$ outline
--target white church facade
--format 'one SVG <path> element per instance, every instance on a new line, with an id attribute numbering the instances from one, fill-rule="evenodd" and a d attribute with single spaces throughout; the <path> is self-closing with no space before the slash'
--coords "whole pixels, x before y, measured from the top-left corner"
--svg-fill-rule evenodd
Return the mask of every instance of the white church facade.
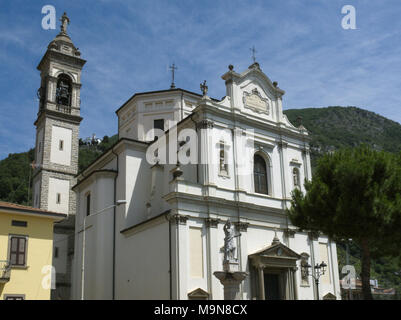
<path id="1" fill-rule="evenodd" d="M 73 52 L 63 53 L 72 57 L 61 60 L 75 73 L 69 74 L 69 112 L 60 112 L 59 103 L 54 103 L 55 113 L 45 111 L 42 118 L 58 117 L 62 129 L 51 127 L 51 133 L 42 134 L 38 125 L 38 139 L 57 139 L 46 143 L 55 146 L 46 158 L 40 173 L 48 168 L 49 174 L 68 182 L 67 192 L 63 183 L 42 181 L 38 206 L 52 205 L 67 198 L 68 213 L 75 217 L 74 254 L 72 262 L 71 299 L 223 299 L 223 287 L 213 273 L 223 269 L 224 226 L 228 219 L 232 222 L 238 235 L 235 239 L 235 254 L 240 270 L 249 273 L 240 287 L 240 299 L 321 299 L 330 295 L 340 299 L 340 288 L 336 244 L 325 235 L 298 230 L 288 219 L 286 209 L 290 206 L 291 192 L 295 187 L 304 190 L 302 181 L 312 179 L 308 134 L 306 128 L 293 126 L 283 113 L 282 99 L 284 92 L 264 74 L 256 61 L 243 73 L 237 73 L 232 65 L 222 77 L 225 82 L 226 96 L 221 100 L 208 98 L 206 84 L 201 85 L 203 95 L 173 87 L 167 90 L 136 93 L 116 111 L 118 126 L 118 142 L 80 173 L 67 178 L 58 175 L 60 170 L 76 172 L 79 119 L 79 104 L 80 73 L 84 62 Z M 303 272 L 306 263 L 313 266 L 324 261 L 328 268 L 320 279 L 318 291 L 312 278 Z M 66 156 L 59 154 L 60 142 L 72 151 Z M 54 88 L 61 85 L 56 80 L 66 74 L 62 72 L 48 78 L 55 81 Z M 53 107 L 50 100 L 44 108 Z M 68 157 L 72 162 L 64 163 Z"/>
<path id="2" fill-rule="evenodd" d="M 317 294 L 313 279 L 302 274 L 301 264 L 307 262 L 312 266 L 323 261 L 328 265 L 326 273 L 320 279 L 319 290 L 320 300 L 329 293 L 340 298 L 340 293 L 336 246 L 327 236 L 298 231 L 288 220 L 285 210 L 290 204 L 291 192 L 294 188 L 303 188 L 301 181 L 312 178 L 307 132 L 303 127 L 297 128 L 291 125 L 282 111 L 282 96 L 284 92 L 271 82 L 261 70 L 256 62 L 243 73 L 236 73 L 232 68 L 222 76 L 226 84 L 227 96 L 220 101 L 179 89 L 134 94 L 118 111 L 119 141 L 78 176 L 78 183 L 73 188 L 77 195 L 77 207 L 73 293 L 75 299 L 189 299 L 194 298 L 223 299 L 223 287 L 213 273 L 222 269 L 224 237 L 223 226 L 228 219 L 233 222 L 240 236 L 236 238 L 236 254 L 241 270 L 250 273 L 241 286 L 241 299 L 315 299 Z M 189 164 L 177 163 L 176 153 L 186 154 Z M 148 154 L 156 156 L 152 162 Z M 119 201 L 127 201 L 119 205 L 114 205 Z M 192 143 L 196 148 L 186 147 Z M 191 162 L 191 154 L 196 161 Z"/>

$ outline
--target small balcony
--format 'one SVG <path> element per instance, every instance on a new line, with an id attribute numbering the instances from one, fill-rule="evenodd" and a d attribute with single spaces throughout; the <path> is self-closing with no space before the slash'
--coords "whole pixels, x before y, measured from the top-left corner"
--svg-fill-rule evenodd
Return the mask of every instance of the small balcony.
<path id="1" fill-rule="evenodd" d="M 11 270 L 11 265 L 9 261 L 7 260 L 0 260 L 0 283 L 6 283 L 10 280 Z"/>

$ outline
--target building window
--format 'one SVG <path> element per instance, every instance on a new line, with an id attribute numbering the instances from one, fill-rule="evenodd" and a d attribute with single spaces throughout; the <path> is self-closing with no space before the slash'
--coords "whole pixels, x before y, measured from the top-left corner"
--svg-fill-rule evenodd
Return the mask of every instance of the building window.
<path id="1" fill-rule="evenodd" d="M 155 119 L 154 122 L 154 129 L 159 129 L 164 131 L 164 119 Z"/>
<path id="2" fill-rule="evenodd" d="M 59 204 L 61 203 L 61 195 L 62 194 L 58 193 L 56 195 L 56 203 Z"/>
<path id="3" fill-rule="evenodd" d="M 59 140 L 59 150 L 62 151 L 64 146 L 64 141 L 63 140 Z"/>
<path id="4" fill-rule="evenodd" d="M 58 258 L 59 254 L 59 249 L 60 248 L 56 247 L 54 249 L 54 258 Z"/>
<path id="5" fill-rule="evenodd" d="M 154 122 L 154 131 L 153 129 L 154 140 L 156 140 L 160 137 L 156 134 L 159 134 L 155 131 L 157 130 L 161 130 L 164 131 L 164 119 L 155 119 Z"/>
<path id="6" fill-rule="evenodd" d="M 89 216 L 90 214 L 90 206 L 91 198 L 91 194 L 89 194 L 91 193 L 87 194 L 86 199 L 86 215 Z"/>
<path id="7" fill-rule="evenodd" d="M 12 220 L 12 226 L 21 227 L 27 227 L 27 221 Z"/>
<path id="8" fill-rule="evenodd" d="M 293 180 L 294 188 L 300 188 L 300 177 L 299 170 L 296 168 L 294 168 L 293 171 Z"/>
<path id="9" fill-rule="evenodd" d="M 25 295 L 15 295 L 17 294 L 9 295 L 5 294 L 4 296 L 4 300 L 25 300 Z"/>
<path id="10" fill-rule="evenodd" d="M 13 266 L 25 266 L 26 264 L 26 257 L 27 237 L 23 236 L 11 236 L 10 239 L 10 264 Z"/>
<path id="11" fill-rule="evenodd" d="M 220 158 L 219 164 L 219 168 L 220 174 L 227 175 L 228 175 L 228 169 L 227 156 L 225 150 L 225 146 L 224 141 L 221 141 L 220 143 L 219 160 Z"/>
<path id="12" fill-rule="evenodd" d="M 254 181 L 255 193 L 265 194 L 269 194 L 267 176 L 267 168 L 265 160 L 259 155 L 255 153 L 254 158 Z"/>

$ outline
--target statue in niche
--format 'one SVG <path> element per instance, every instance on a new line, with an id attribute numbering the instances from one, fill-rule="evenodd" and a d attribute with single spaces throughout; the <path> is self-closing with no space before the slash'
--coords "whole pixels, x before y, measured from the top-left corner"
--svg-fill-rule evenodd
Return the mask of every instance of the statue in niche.
<path id="1" fill-rule="evenodd" d="M 225 232 L 224 245 L 224 261 L 231 261 L 235 262 L 237 260 L 235 256 L 236 252 L 236 248 L 234 240 L 235 237 L 238 237 L 242 234 L 235 234 L 234 226 L 232 224 L 229 218 L 223 228 L 224 232 Z"/>

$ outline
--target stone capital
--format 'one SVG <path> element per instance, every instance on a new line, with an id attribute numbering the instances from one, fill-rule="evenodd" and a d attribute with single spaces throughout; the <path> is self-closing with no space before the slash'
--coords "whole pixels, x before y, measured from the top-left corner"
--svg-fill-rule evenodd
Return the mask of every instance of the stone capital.
<path id="1" fill-rule="evenodd" d="M 202 120 L 197 123 L 197 129 L 209 129 L 213 128 L 214 124 L 213 121 L 205 119 L 206 120 Z"/>
<path id="2" fill-rule="evenodd" d="M 308 234 L 308 238 L 313 241 L 313 240 L 317 240 L 319 236 L 319 232 L 317 231 L 309 231 Z"/>
<path id="3" fill-rule="evenodd" d="M 278 147 L 281 149 L 286 148 L 288 147 L 288 143 L 284 141 L 279 141 L 278 143 Z"/>
<path id="4" fill-rule="evenodd" d="M 285 236 L 287 237 L 291 237 L 293 238 L 296 232 L 296 231 L 297 230 L 293 229 L 286 228 L 284 231 Z"/>
<path id="5" fill-rule="evenodd" d="M 237 231 L 241 232 L 242 230 L 242 232 L 246 232 L 249 225 L 249 224 L 250 223 L 244 222 L 238 221 L 240 222 L 235 222 L 233 223 Z"/>
<path id="6" fill-rule="evenodd" d="M 214 218 L 206 218 L 205 221 L 206 227 L 209 228 L 214 227 L 212 228 L 217 228 L 218 224 L 220 221 L 220 219 Z"/>
<path id="7" fill-rule="evenodd" d="M 172 221 L 177 223 L 178 224 L 185 225 L 188 219 L 188 216 L 186 216 L 179 214 L 173 214 L 169 216 L 169 221 Z"/>

